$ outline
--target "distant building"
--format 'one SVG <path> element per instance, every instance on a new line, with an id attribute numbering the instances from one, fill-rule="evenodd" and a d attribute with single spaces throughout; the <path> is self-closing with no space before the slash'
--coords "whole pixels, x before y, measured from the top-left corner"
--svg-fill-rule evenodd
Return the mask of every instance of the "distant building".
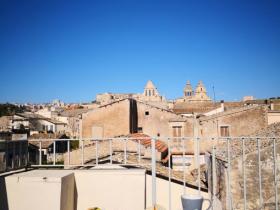
<path id="1" fill-rule="evenodd" d="M 243 99 L 243 101 L 247 101 L 254 100 L 254 97 L 252 96 L 244 96 Z"/>
<path id="2" fill-rule="evenodd" d="M 204 85 L 200 80 L 195 90 L 194 92 L 193 90 L 190 81 L 187 81 L 186 85 L 184 89 L 184 93 L 183 97 L 176 100 L 176 102 L 207 102 L 207 101 L 211 102 L 211 100 L 209 96 L 208 97 L 206 89 Z"/>
<path id="3" fill-rule="evenodd" d="M 23 129 L 32 131 L 43 132 L 45 132 L 64 133 L 66 129 L 66 123 L 59 121 L 55 119 L 45 117 L 41 115 L 29 112 L 24 112 L 26 113 L 18 113 L 13 116 L 12 123 L 12 129 L 15 130 Z"/>
<path id="4" fill-rule="evenodd" d="M 55 99 L 54 101 L 53 99 L 52 106 L 59 107 L 64 107 L 65 105 L 65 103 L 57 99 Z"/>
<path id="5" fill-rule="evenodd" d="M 0 132 L 4 132 L 12 130 L 11 129 L 11 124 L 12 116 L 4 116 L 0 117 Z"/>
<path id="6" fill-rule="evenodd" d="M 159 102 L 159 106 L 162 106 L 167 107 L 167 102 L 165 98 L 159 94 L 158 90 L 157 89 L 151 80 L 149 80 L 146 84 L 144 88 L 144 92 L 142 94 L 140 93 L 109 93 L 97 94 L 96 98 L 96 102 L 102 105 L 108 104 L 113 102 L 116 101 L 128 98 L 138 99 L 137 100 L 150 102 L 155 103 Z M 161 104 L 162 101 L 165 104 Z"/>

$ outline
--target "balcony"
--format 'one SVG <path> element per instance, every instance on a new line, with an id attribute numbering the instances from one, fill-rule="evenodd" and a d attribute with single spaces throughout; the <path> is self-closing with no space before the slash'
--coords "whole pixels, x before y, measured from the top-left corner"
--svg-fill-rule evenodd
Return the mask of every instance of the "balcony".
<path id="1" fill-rule="evenodd" d="M 108 210 L 155 209 L 182 210 L 181 195 L 201 195 L 205 198 L 209 198 L 213 204 L 212 208 L 216 210 L 247 209 L 278 209 L 280 138 L 276 137 L 250 137 L 200 138 L 189 137 L 175 138 L 152 138 L 145 136 L 131 136 L 107 139 L 49 139 L 47 145 L 45 140 L 39 139 L 28 141 L 0 141 L 1 175 L 0 181 L 2 209 L 12 210 L 25 207 L 29 209 L 73 209 L 82 210 L 97 207 Z M 73 148 L 73 143 L 79 141 L 79 147 Z M 202 209 L 206 209 L 208 205 L 205 201 Z M 48 198 L 48 205 L 43 204 Z"/>

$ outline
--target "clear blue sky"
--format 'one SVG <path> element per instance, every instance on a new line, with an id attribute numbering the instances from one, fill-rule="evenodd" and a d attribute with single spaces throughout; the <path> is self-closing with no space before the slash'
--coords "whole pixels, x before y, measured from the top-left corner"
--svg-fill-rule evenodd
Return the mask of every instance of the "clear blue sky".
<path id="1" fill-rule="evenodd" d="M 146 81 L 150 79 L 155 83 L 160 93 L 170 99 L 182 96 L 182 91 L 188 79 L 195 86 L 199 80 L 203 80 L 211 97 L 213 96 L 212 86 L 215 86 L 217 99 L 233 100 L 240 99 L 245 95 L 252 95 L 258 98 L 280 96 L 280 1 L 264 0 L 206 0 L 160 1 L 146 0 L 129 0 L 125 1 L 93 0 L 66 1 L 56 0 L 28 0 L 24 1 L 0 0 L 0 102 L 46 102 L 56 98 L 69 102 L 92 101 L 97 93 L 108 92 L 142 92 Z"/>

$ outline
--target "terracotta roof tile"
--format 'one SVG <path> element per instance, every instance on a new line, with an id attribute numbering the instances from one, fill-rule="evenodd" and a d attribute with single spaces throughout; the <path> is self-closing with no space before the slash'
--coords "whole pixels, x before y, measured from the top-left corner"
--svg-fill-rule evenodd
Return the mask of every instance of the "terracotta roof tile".
<path id="1" fill-rule="evenodd" d="M 135 138 L 135 140 L 140 140 L 140 143 L 146 147 L 151 147 L 151 137 L 145 134 L 141 133 L 136 133 L 132 134 L 128 137 Z M 156 140 L 155 144 L 156 150 L 162 153 L 163 152 L 167 151 L 168 149 L 167 145 L 162 141 L 160 140 Z"/>

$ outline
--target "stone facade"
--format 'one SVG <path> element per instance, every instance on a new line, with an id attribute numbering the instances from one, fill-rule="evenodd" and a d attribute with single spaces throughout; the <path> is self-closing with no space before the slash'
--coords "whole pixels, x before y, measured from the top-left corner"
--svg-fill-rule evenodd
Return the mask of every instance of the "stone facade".
<path id="1" fill-rule="evenodd" d="M 86 113 L 82 114 L 82 135 L 80 135 L 84 138 L 93 138 L 91 137 L 99 138 L 103 138 L 127 135 L 130 133 L 129 114 L 129 100 L 124 99 L 114 103 L 105 105 L 98 108 L 90 111 Z"/>
<path id="2" fill-rule="evenodd" d="M 227 153 L 227 144 L 225 143 L 216 148 L 216 159 L 215 164 L 217 180 L 216 187 L 217 197 L 220 203 L 223 204 L 223 209 L 229 209 L 228 204 L 227 195 L 231 195 L 232 209 L 244 209 L 244 200 L 243 196 L 244 191 L 243 168 L 244 165 L 245 171 L 247 209 L 260 209 L 260 199 L 259 183 L 261 183 L 262 191 L 262 209 L 269 210 L 275 209 L 275 188 L 279 191 L 280 189 L 279 182 L 275 183 L 274 176 L 274 164 L 276 169 L 276 180 L 279 180 L 280 142 L 279 138 L 275 138 L 275 153 L 274 155 L 273 142 L 273 137 L 279 137 L 280 131 L 280 123 L 275 123 L 252 134 L 250 139 L 245 139 L 244 146 L 244 163 L 242 157 L 242 141 L 234 140 L 229 143 L 230 151 L 231 166 L 229 171 L 229 165 Z M 209 181 L 210 191 L 213 191 L 211 180 L 213 172 L 211 163 L 211 159 L 208 163 Z M 263 137 L 259 140 L 260 156 L 260 162 L 258 158 L 257 141 L 256 135 L 258 137 Z M 261 173 L 261 181 L 259 178 L 259 168 Z M 211 154 L 210 159 L 213 158 Z"/>
<path id="3" fill-rule="evenodd" d="M 3 116 L 1 117 L 0 118 L 0 132 L 5 132 L 10 131 L 12 126 L 11 127 L 12 117 L 10 116 Z"/>
<path id="4" fill-rule="evenodd" d="M 220 136 L 218 137 L 229 136 L 244 136 L 249 135 L 267 126 L 268 125 L 267 110 L 267 106 L 261 106 L 256 106 L 244 107 L 223 112 L 216 115 L 211 116 L 207 117 L 201 117 L 199 120 L 199 135 L 202 137 L 213 137 Z M 221 133 L 221 130 L 223 127 L 227 129 L 229 133 Z"/>
<path id="5" fill-rule="evenodd" d="M 160 137 L 162 141 L 167 141 L 167 137 L 176 137 L 193 136 L 193 118 L 178 115 L 172 112 L 149 104 L 144 102 L 131 99 L 125 99 L 103 106 L 83 114 L 81 119 L 82 129 L 82 138 L 106 138 L 122 136 L 126 136 L 132 133 L 143 133 L 153 137 L 161 136 Z M 172 141 L 172 145 L 180 144 L 179 140 L 173 139 Z M 191 145 L 187 145 L 187 149 L 193 148 L 192 142 Z"/>
<path id="6" fill-rule="evenodd" d="M 181 136 L 187 136 L 192 135 L 193 128 L 192 123 L 192 118 L 189 118 L 178 115 L 170 111 L 153 106 L 143 103 L 139 102 L 137 103 L 138 119 L 138 126 L 142 131 L 144 133 L 150 136 L 156 136 L 158 135 L 162 137 L 172 137 L 173 134 L 172 129 L 172 125 L 176 125 L 180 124 L 181 127 L 182 125 L 182 131 Z"/>

